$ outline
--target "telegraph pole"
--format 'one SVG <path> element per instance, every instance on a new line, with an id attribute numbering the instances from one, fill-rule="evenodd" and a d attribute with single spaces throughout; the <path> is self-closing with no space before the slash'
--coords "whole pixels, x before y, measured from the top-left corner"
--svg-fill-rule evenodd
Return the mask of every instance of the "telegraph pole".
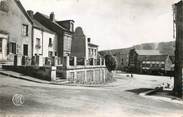
<path id="1" fill-rule="evenodd" d="M 174 22 L 173 20 L 174 26 L 174 37 L 176 40 L 175 58 L 175 70 L 174 87 L 174 92 L 175 96 L 182 98 L 183 96 L 183 1 L 181 1 L 173 5 L 173 12 L 174 16 L 173 14 L 174 20 L 173 18 Z"/>

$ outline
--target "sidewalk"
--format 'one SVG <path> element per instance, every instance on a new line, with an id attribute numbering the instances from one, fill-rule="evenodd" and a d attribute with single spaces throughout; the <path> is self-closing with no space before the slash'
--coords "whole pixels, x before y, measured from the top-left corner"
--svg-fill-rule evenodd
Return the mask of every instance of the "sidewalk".
<path id="1" fill-rule="evenodd" d="M 157 100 L 164 101 L 172 103 L 181 104 L 183 104 L 183 100 L 179 98 L 174 97 L 172 96 L 173 97 L 169 96 L 165 96 L 163 97 L 159 95 L 160 96 L 156 95 L 150 94 L 156 92 L 155 88 L 154 90 L 147 91 L 147 92 L 142 93 L 138 94 L 143 97 L 152 99 Z"/>
<path id="2" fill-rule="evenodd" d="M 47 84 L 62 85 L 63 85 L 68 83 L 69 82 L 65 80 L 53 81 L 49 81 L 38 79 L 33 77 L 27 76 L 23 74 L 12 71 L 8 71 L 6 70 L 0 69 L 0 74 L 7 76 L 9 76 L 15 78 L 24 80 L 33 82 L 38 83 Z"/>

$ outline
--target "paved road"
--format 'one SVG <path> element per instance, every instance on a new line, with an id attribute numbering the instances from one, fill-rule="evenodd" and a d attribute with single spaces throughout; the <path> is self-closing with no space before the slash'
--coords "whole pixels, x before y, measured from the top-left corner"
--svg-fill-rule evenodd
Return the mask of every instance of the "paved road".
<path id="1" fill-rule="evenodd" d="M 11 115 L 14 116 L 18 116 L 22 115 L 22 117 L 26 116 L 35 117 L 39 116 L 50 117 L 50 116 L 57 117 L 63 116 L 70 117 L 106 117 L 154 117 L 170 117 L 168 116 L 177 117 L 183 117 L 183 105 L 155 100 L 142 97 L 136 94 L 141 91 L 149 88 L 153 88 L 165 81 L 168 82 L 172 82 L 166 77 L 159 77 L 138 75 L 134 75 L 134 78 L 128 78 L 123 74 L 116 74 L 115 77 L 118 78 L 116 82 L 107 85 L 109 87 L 97 88 L 78 87 L 60 86 L 52 85 L 35 83 L 0 75 L 0 116 L 7 116 Z M 15 106 L 12 102 L 12 97 L 16 94 L 23 94 L 25 101 L 23 105 L 19 107 Z"/>

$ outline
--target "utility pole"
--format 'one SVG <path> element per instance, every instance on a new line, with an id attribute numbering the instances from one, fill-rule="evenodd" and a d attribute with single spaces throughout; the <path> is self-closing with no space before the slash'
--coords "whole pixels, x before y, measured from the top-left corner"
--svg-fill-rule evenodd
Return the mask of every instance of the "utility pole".
<path id="1" fill-rule="evenodd" d="M 182 98 L 183 96 L 183 1 L 181 1 L 173 5 L 173 18 L 174 28 L 173 28 L 174 37 L 176 40 L 175 58 L 175 70 L 174 87 L 174 92 L 175 96 Z"/>

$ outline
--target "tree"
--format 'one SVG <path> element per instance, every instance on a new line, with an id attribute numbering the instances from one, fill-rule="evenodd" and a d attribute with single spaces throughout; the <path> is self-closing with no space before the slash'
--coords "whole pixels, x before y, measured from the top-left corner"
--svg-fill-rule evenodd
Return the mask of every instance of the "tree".
<path id="1" fill-rule="evenodd" d="M 116 69 L 116 60 L 114 56 L 110 55 L 106 55 L 105 58 L 105 62 L 106 66 L 109 71 L 110 72 Z"/>

